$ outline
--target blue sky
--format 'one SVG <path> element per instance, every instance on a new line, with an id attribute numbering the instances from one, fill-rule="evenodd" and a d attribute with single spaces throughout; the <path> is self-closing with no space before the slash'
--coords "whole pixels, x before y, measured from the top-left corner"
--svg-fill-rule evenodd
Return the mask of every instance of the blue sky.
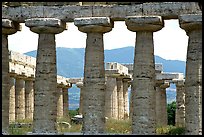
<path id="1" fill-rule="evenodd" d="M 185 31 L 180 28 L 179 25 L 178 20 L 164 20 L 165 26 L 160 31 L 154 32 L 154 54 L 159 56 L 165 59 L 174 60 L 179 60 L 186 61 L 186 57 L 188 41 L 188 37 L 185 32 Z M 118 22 L 115 22 L 114 27 L 111 32 L 107 33 L 104 34 L 104 48 L 107 49 L 112 49 L 135 45 L 135 41 L 136 33 L 134 32 L 129 31 L 126 26 L 124 21 L 119 21 L 121 22 L 116 21 Z M 37 50 L 38 38 L 38 34 L 36 34 L 30 31 L 29 28 L 22 24 L 22 30 L 8 37 L 9 41 L 9 50 L 11 50 L 22 53 L 28 52 L 33 50 Z M 56 47 L 79 48 L 85 48 L 86 44 L 86 34 L 79 31 L 77 27 L 72 23 L 68 23 L 68 30 L 66 30 L 61 33 L 56 35 Z"/>

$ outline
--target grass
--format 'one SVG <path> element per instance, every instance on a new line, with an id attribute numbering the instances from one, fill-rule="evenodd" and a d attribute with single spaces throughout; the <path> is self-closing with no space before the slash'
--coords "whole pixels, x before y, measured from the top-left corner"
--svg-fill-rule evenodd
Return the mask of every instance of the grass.
<path id="1" fill-rule="evenodd" d="M 105 125 L 105 132 L 107 133 L 124 134 L 131 134 L 131 124 L 130 120 L 121 120 L 107 119 Z M 156 133 L 159 135 L 182 135 L 184 132 L 184 128 L 182 127 L 177 127 L 170 125 L 169 125 L 165 127 L 159 127 L 156 129 Z M 10 135 L 26 135 L 28 131 L 29 132 L 32 132 L 32 127 L 24 126 L 20 128 L 15 127 L 13 122 L 12 124 L 11 122 L 9 130 Z M 70 132 L 81 132 L 82 126 L 82 124 L 77 124 L 71 123 L 71 127 L 70 128 L 67 126 L 58 124 L 57 129 L 59 133 Z M 32 120 L 25 119 L 27 120 L 19 120 L 16 122 L 14 123 L 32 123 Z M 70 123 L 70 119 L 64 118 L 63 118 L 56 120 L 59 122 L 66 122 Z"/>

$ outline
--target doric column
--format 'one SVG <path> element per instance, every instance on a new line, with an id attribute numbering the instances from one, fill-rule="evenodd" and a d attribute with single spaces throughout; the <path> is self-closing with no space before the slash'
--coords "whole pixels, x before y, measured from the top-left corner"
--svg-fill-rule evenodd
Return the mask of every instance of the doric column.
<path id="1" fill-rule="evenodd" d="M 10 88 L 9 92 L 10 90 L 9 95 L 10 95 L 9 102 L 9 122 L 15 122 L 15 78 L 14 77 L 10 77 L 10 83 L 9 90 Z"/>
<path id="2" fill-rule="evenodd" d="M 177 127 L 185 127 L 185 93 L 184 84 L 184 80 L 178 80 L 175 82 L 176 88 L 176 110 L 175 119 L 175 123 Z"/>
<path id="3" fill-rule="evenodd" d="M 135 92 L 137 93 L 133 93 L 133 105 L 132 126 L 132 133 L 135 134 L 155 134 L 156 132 L 156 119 L 155 104 L 156 106 L 155 97 L 155 70 L 154 51 L 153 36 L 153 32 L 160 30 L 163 26 L 163 22 L 161 17 L 159 16 L 131 16 L 126 18 L 125 22 L 129 31 L 137 32 L 136 39 L 135 47 L 135 51 L 133 71 L 133 91 L 131 92 Z"/>
<path id="4" fill-rule="evenodd" d="M 83 86 L 83 82 L 77 82 L 76 85 L 79 89 L 80 87 L 80 96 L 79 109 L 79 114 L 83 115 L 83 94 L 84 90 Z"/>
<path id="5" fill-rule="evenodd" d="M 34 88 L 33 84 L 34 78 L 30 78 L 32 77 L 25 79 L 25 118 L 28 119 L 33 120 L 34 104 Z"/>
<path id="6" fill-rule="evenodd" d="M 66 30 L 66 23 L 62 22 L 58 19 L 52 18 L 36 18 L 32 19 L 28 19 L 25 21 L 25 25 L 31 28 L 30 29 L 30 30 L 38 34 L 39 34 L 36 65 L 35 80 L 35 85 L 34 89 L 35 91 L 34 102 L 35 100 L 34 107 L 34 111 L 33 132 L 35 134 L 48 133 L 55 134 L 57 131 L 56 119 L 57 119 L 57 81 L 56 58 L 56 49 L 55 34 L 61 33 L 65 28 Z"/>
<path id="7" fill-rule="evenodd" d="M 15 89 L 15 119 L 17 120 L 21 120 L 25 119 L 25 80 L 23 79 L 24 78 L 18 75 L 16 78 Z"/>
<path id="8" fill-rule="evenodd" d="M 15 23 L 12 21 L 8 19 L 2 19 L 2 134 L 8 134 L 9 120 L 9 77 L 10 79 L 9 72 L 9 58 L 8 41 L 8 35 L 11 35 L 17 32 L 20 28 L 19 24 Z"/>
<path id="9" fill-rule="evenodd" d="M 87 34 L 86 47 L 85 52 L 85 56 L 84 77 L 84 92 L 83 97 L 84 95 L 83 104 L 83 125 L 82 130 L 83 134 L 99 134 L 104 132 L 105 118 L 104 114 L 105 100 L 105 90 L 104 92 L 105 84 L 105 78 L 104 57 L 104 53 L 103 34 L 112 30 L 113 25 L 111 22 L 110 18 L 106 17 L 89 17 L 87 18 L 77 18 L 74 20 L 74 24 L 79 27 L 77 28 L 82 32 L 88 33 Z"/>
<path id="10" fill-rule="evenodd" d="M 60 87 L 57 87 L 57 99 L 58 97 L 57 104 L 57 118 L 62 118 L 63 116 L 63 97 L 62 86 L 58 86 Z"/>
<path id="11" fill-rule="evenodd" d="M 185 30 L 188 36 L 189 36 L 187 52 L 186 68 L 185 85 L 185 109 L 186 113 L 185 118 L 185 122 L 186 134 L 193 135 L 201 135 L 202 133 L 202 14 L 198 14 L 194 15 L 193 14 L 189 14 L 187 15 L 183 15 L 179 16 L 179 19 L 180 27 Z"/>
<path id="12" fill-rule="evenodd" d="M 124 119 L 128 119 L 129 117 L 128 104 L 129 104 L 128 99 L 128 91 L 129 83 L 128 82 L 132 79 L 128 78 L 123 78 L 123 92 L 124 106 Z"/>
<path id="13" fill-rule="evenodd" d="M 123 83 L 122 78 L 116 78 L 117 86 L 117 92 L 118 106 L 118 120 L 120 120 L 124 119 L 124 104 L 123 89 Z"/>
<path id="14" fill-rule="evenodd" d="M 118 106 L 117 91 L 117 86 L 116 79 L 115 77 L 107 76 L 106 84 L 105 95 L 105 116 L 109 118 L 116 119 L 118 119 Z"/>
<path id="15" fill-rule="evenodd" d="M 69 86 L 66 86 L 62 88 L 63 96 L 63 117 L 65 118 L 69 118 L 69 95 L 68 88 L 69 88 L 73 85 Z"/>
<path id="16" fill-rule="evenodd" d="M 156 83 L 156 107 L 155 105 L 156 109 L 156 126 L 159 127 L 164 127 L 168 125 L 168 121 L 167 108 L 166 90 L 166 87 L 167 89 L 170 85 L 169 82 L 164 82 L 160 83 Z"/>

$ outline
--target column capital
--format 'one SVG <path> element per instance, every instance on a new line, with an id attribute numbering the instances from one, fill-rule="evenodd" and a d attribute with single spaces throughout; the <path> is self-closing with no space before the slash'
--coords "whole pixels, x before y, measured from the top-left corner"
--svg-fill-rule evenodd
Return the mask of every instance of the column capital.
<path id="1" fill-rule="evenodd" d="M 57 34 L 62 32 L 67 29 L 67 27 L 66 22 L 64 22 L 58 19 L 54 18 L 31 18 L 33 19 L 29 19 L 25 20 L 25 25 L 28 27 L 30 27 L 30 30 L 34 32 L 39 34 L 46 33 Z"/>
<path id="2" fill-rule="evenodd" d="M 78 28 L 78 30 L 85 33 L 89 33 L 93 32 L 98 33 L 105 33 L 111 31 L 114 25 L 114 22 L 108 17 L 86 17 L 84 18 L 76 18 L 74 19 L 74 23 Z"/>
<path id="3" fill-rule="evenodd" d="M 185 80 L 184 79 L 182 80 L 173 80 L 173 83 L 175 83 L 176 87 L 183 87 L 185 84 Z"/>
<path id="4" fill-rule="evenodd" d="M 77 82 L 76 85 L 78 88 L 83 88 L 83 82 Z"/>
<path id="5" fill-rule="evenodd" d="M 156 82 L 156 87 L 161 87 L 159 88 L 165 89 L 169 87 L 170 85 L 170 83 L 165 81 L 163 82 Z"/>
<path id="6" fill-rule="evenodd" d="M 163 28 L 164 26 L 164 24 L 161 16 L 127 16 L 125 20 L 125 23 L 127 27 L 127 29 L 134 32 L 139 31 L 150 31 L 154 32 L 159 30 Z"/>
<path id="7" fill-rule="evenodd" d="M 187 32 L 191 31 L 192 30 L 198 29 L 202 29 L 202 14 L 184 14 L 186 15 L 181 15 L 177 18 L 179 18 L 179 23 L 181 28 L 185 30 Z"/>
<path id="8" fill-rule="evenodd" d="M 19 25 L 19 23 L 13 21 L 8 19 L 2 19 L 2 34 L 10 35 L 16 33 L 16 32 L 21 30 L 21 25 Z"/>

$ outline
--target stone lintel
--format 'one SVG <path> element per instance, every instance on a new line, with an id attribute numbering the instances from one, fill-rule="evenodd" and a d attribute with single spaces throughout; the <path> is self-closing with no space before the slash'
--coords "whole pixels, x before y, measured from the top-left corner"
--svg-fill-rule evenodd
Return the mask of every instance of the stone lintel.
<path id="1" fill-rule="evenodd" d="M 179 79 L 183 79 L 184 78 L 183 73 L 157 73 L 156 76 L 156 80 L 168 80 Z"/>
<path id="2" fill-rule="evenodd" d="M 121 74 L 117 73 L 119 74 L 115 73 L 108 73 L 110 74 L 105 74 L 106 77 L 119 78 L 123 79 L 126 78 L 130 78 L 130 75 L 125 75 Z"/>
<path id="3" fill-rule="evenodd" d="M 179 23 L 181 28 L 187 31 L 193 30 L 196 29 L 202 29 L 202 14 L 187 14 L 183 15 L 180 15 L 179 18 Z"/>
<path id="4" fill-rule="evenodd" d="M 83 82 L 83 78 L 67 78 L 67 80 L 69 83 L 76 84 L 78 82 Z"/>
<path id="5" fill-rule="evenodd" d="M 35 32 L 36 33 L 52 33 L 56 34 L 60 33 L 64 30 L 68 28 L 67 27 L 66 22 L 64 22 L 58 19 L 54 18 L 31 18 L 33 19 L 28 19 L 25 21 L 25 25 L 28 27 L 30 27 L 31 31 Z"/>
<path id="6" fill-rule="evenodd" d="M 135 32 L 136 31 L 157 31 L 163 28 L 164 26 L 163 20 L 161 16 L 129 16 L 127 17 L 126 17 L 125 21 L 126 27 L 127 25 L 128 30 Z"/>
<path id="7" fill-rule="evenodd" d="M 118 20 L 123 21 L 127 16 L 138 15 L 157 15 L 161 16 L 165 19 L 177 19 L 178 15 L 185 14 L 194 13 L 192 14 L 200 13 L 202 12 L 199 7 L 197 3 L 198 2 L 154 2 L 150 3 L 136 4 L 126 5 L 118 5 L 114 4 L 114 5 L 110 4 L 106 5 L 82 6 L 74 5 L 61 5 L 57 6 L 55 3 L 54 6 L 40 6 L 40 4 L 37 4 L 37 6 L 31 6 L 3 7 L 2 5 L 2 18 L 6 18 L 14 20 L 18 22 L 23 22 L 27 19 L 39 17 L 48 17 L 57 18 L 67 22 L 71 21 L 72 23 L 74 18 L 93 16 L 100 16 L 104 17 L 105 16 L 109 17 L 114 20 Z M 35 2 L 38 3 L 40 2 Z"/>
<path id="8" fill-rule="evenodd" d="M 109 20 L 111 19 L 107 17 L 86 17 L 84 18 L 75 18 L 74 20 L 74 24 L 78 27 L 79 31 L 87 33 L 96 32 L 96 33 L 99 32 L 103 33 L 111 31 L 114 25 L 113 21 Z"/>
<path id="9" fill-rule="evenodd" d="M 21 25 L 19 25 L 19 23 L 12 21 L 8 19 L 2 19 L 2 33 L 8 35 L 10 35 L 16 33 L 16 32 L 21 30 Z"/>

